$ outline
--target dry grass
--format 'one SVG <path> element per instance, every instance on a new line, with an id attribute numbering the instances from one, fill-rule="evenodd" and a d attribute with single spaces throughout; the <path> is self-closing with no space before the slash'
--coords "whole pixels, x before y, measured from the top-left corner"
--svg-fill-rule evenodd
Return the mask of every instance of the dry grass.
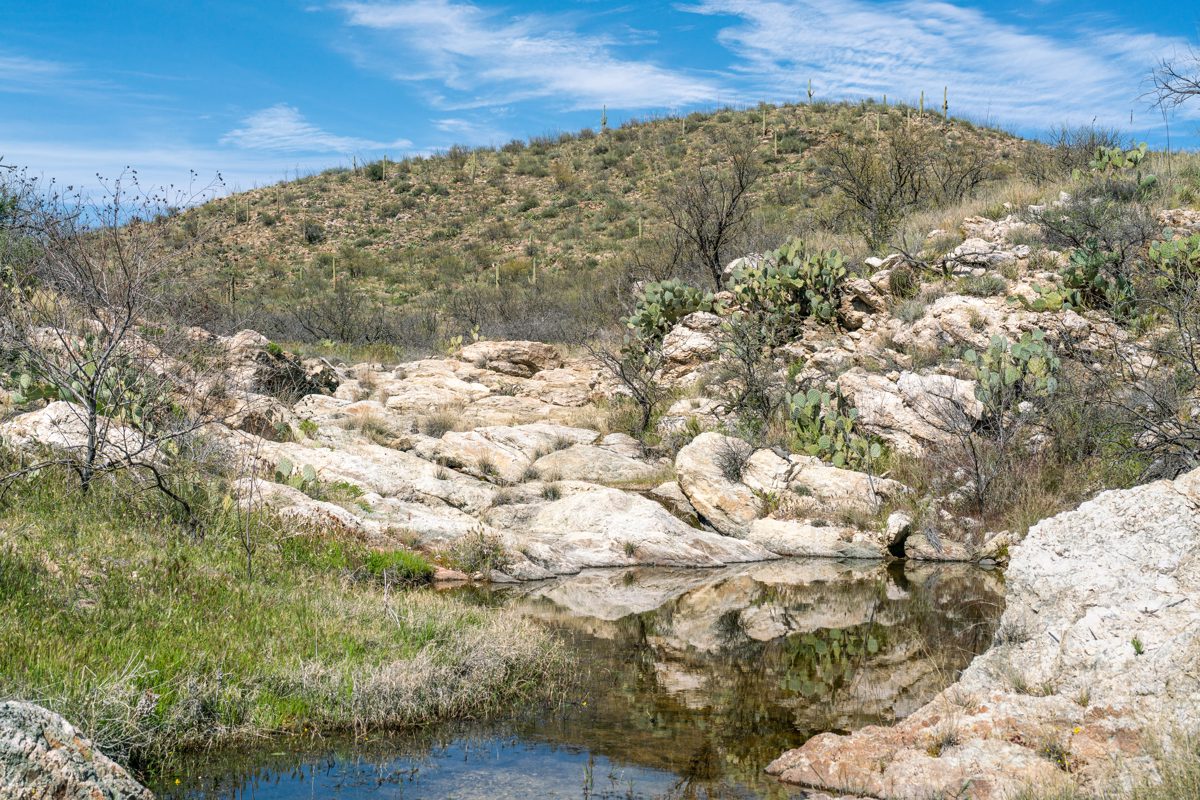
<path id="1" fill-rule="evenodd" d="M 171 520 L 171 510 L 152 496 L 137 496 L 119 481 L 100 481 L 87 498 L 65 491 L 66 482 L 49 472 L 12 488 L 0 518 L 0 695 L 38 701 L 69 718 L 107 754 L 139 770 L 154 769 L 181 749 L 243 736 L 295 731 L 374 730 L 451 718 L 482 717 L 554 698 L 565 677 L 566 654 L 551 634 L 507 611 L 480 607 L 432 591 L 398 589 L 394 581 L 380 580 L 381 566 L 420 563 L 405 554 L 378 554 L 357 543 L 259 518 L 250 529 L 251 575 L 247 574 L 242 530 L 223 508 L 219 485 L 205 485 L 211 504 L 196 500 L 205 522 L 205 538 L 196 541 Z"/>

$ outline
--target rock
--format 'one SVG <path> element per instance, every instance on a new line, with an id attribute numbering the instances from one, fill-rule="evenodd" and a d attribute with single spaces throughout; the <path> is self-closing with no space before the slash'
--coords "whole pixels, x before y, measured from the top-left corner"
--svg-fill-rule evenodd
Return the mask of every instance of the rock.
<path id="1" fill-rule="evenodd" d="M 676 516 L 689 525 L 695 527 L 699 527 L 699 517 L 695 509 L 679 487 L 677 481 L 671 480 L 661 484 L 650 491 L 650 496 L 662 504 Z"/>
<path id="2" fill-rule="evenodd" d="M 1170 228 L 1176 230 L 1178 234 L 1187 235 L 1200 232 L 1200 211 L 1189 209 L 1172 209 L 1161 211 L 1158 215 L 1158 222 L 1165 228 Z"/>
<path id="3" fill-rule="evenodd" d="M 0 796 L 19 800 L 153 800 L 152 793 L 133 779 L 126 770 L 100 752 L 74 727 L 59 715 L 31 703 L 9 701 L 0 703 Z"/>
<path id="4" fill-rule="evenodd" d="M 480 368 L 513 376 L 527 378 L 543 370 L 557 368 L 563 364 L 556 348 L 544 343 L 525 341 L 479 341 L 465 347 L 460 351 L 459 358 Z"/>
<path id="5" fill-rule="evenodd" d="M 294 355 L 275 346 L 263 335 L 251 330 L 244 330 L 228 337 L 217 337 L 217 344 L 224 349 L 229 363 L 227 370 L 234 386 L 244 391 L 288 399 L 292 399 L 327 391 L 331 382 L 328 374 L 310 373 L 310 369 Z M 332 384 L 335 389 L 337 384 L 335 379 Z"/>
<path id="6" fill-rule="evenodd" d="M 683 386 L 696 382 L 702 376 L 704 367 L 714 364 L 720 356 L 720 338 L 721 320 L 716 314 L 705 312 L 695 312 L 682 318 L 663 338 L 662 347 L 664 362 L 661 379 L 668 384 Z"/>
<path id="7" fill-rule="evenodd" d="M 83 458 L 88 444 L 87 411 L 83 406 L 63 401 L 55 401 L 40 409 L 19 415 L 0 424 L 0 441 L 18 449 L 29 451 L 45 448 L 70 457 Z M 158 453 L 153 441 L 138 431 L 107 420 L 100 420 L 106 432 L 97 457 L 101 464 L 126 461 L 130 456 L 149 461 L 157 460 Z"/>
<path id="8" fill-rule="evenodd" d="M 485 427 L 466 432 L 446 432 L 435 450 L 437 457 L 451 465 L 473 474 L 485 477 L 495 475 L 508 482 L 522 481 L 526 471 L 542 454 L 579 444 L 591 444 L 599 438 L 599 434 L 591 430 L 541 423 L 524 425 Z M 606 451 L 601 451 L 605 457 L 621 458 Z M 575 462 L 581 468 L 586 465 Z"/>
<path id="9" fill-rule="evenodd" d="M 660 435 L 669 435 L 686 431 L 692 425 L 701 430 L 711 430 L 719 425 L 720 402 L 712 398 L 698 397 L 694 398 L 684 398 L 674 402 L 668 409 L 666 414 L 661 417 L 656 429 Z"/>
<path id="10" fill-rule="evenodd" d="M 854 278 L 845 282 L 843 290 L 843 298 L 838 311 L 838 316 L 844 326 L 849 330 L 857 330 L 865 325 L 873 314 L 888 312 L 888 302 L 871 282 L 864 278 Z"/>
<path id="11" fill-rule="evenodd" d="M 440 566 L 435 566 L 432 579 L 436 583 L 459 583 L 469 581 L 470 577 L 466 573 L 456 570 Z"/>
<path id="12" fill-rule="evenodd" d="M 749 529 L 750 523 L 762 515 L 763 505 L 751 488 L 726 476 L 722 461 L 737 458 L 739 451 L 744 450 L 747 459 L 751 453 L 748 445 L 738 439 L 711 432 L 701 433 L 676 455 L 675 469 L 680 488 L 702 518 L 720 532 L 732 536 L 743 536 Z"/>
<path id="13" fill-rule="evenodd" d="M 532 465 L 542 477 L 553 475 L 563 478 L 605 484 L 645 484 L 656 479 L 661 480 L 662 468 L 612 451 L 604 447 L 577 444 L 541 457 Z"/>
<path id="14" fill-rule="evenodd" d="M 750 456 L 743 467 L 741 481 L 753 491 L 761 493 L 778 493 L 787 489 L 792 467 L 791 462 L 769 449 L 759 449 Z"/>
<path id="15" fill-rule="evenodd" d="M 777 759 L 767 770 L 785 781 L 833 792 L 856 792 L 887 800 L 943 796 L 946 792 L 978 800 L 1000 800 L 1031 784 L 1050 794 L 1072 783 L 1085 794 L 1101 793 L 1153 775 L 1148 749 L 1200 731 L 1200 683 L 1194 678 L 1200 647 L 1200 469 L 1176 479 L 1102 494 L 1076 509 L 1038 523 L 1012 551 L 1006 578 L 1006 606 L 993 647 L 974 661 L 956 683 L 895 727 L 867 727 L 849 735 L 822 734 Z"/>
<path id="16" fill-rule="evenodd" d="M 321 392 L 331 394 L 339 387 L 341 380 L 336 370 L 330 362 L 322 358 L 309 358 L 301 362 L 310 383 L 318 388 Z"/>
<path id="17" fill-rule="evenodd" d="M 558 574 L 577 572 L 586 567 L 626 566 L 635 564 L 690 567 L 712 567 L 727 564 L 771 559 L 775 556 L 759 546 L 691 527 L 672 515 L 660 504 L 637 494 L 604 487 L 564 482 L 561 486 L 565 496 L 558 500 L 524 509 L 507 506 L 497 509 L 490 521 L 514 538 L 520 551 L 536 563 Z"/>
<path id="18" fill-rule="evenodd" d="M 915 531 L 908 536 L 904 544 L 904 554 L 907 558 L 918 561 L 961 562 L 970 562 L 976 560 L 971 549 L 965 543 L 941 536 L 936 528 L 929 527 Z"/>
<path id="19" fill-rule="evenodd" d="M 792 469 L 788 479 L 791 496 L 785 499 L 792 516 L 820 516 L 824 518 L 850 515 L 855 516 L 874 515 L 882 503 L 907 491 L 906 487 L 894 480 L 870 476 L 865 473 L 830 466 L 814 457 L 803 455 L 791 455 Z"/>
<path id="20" fill-rule="evenodd" d="M 923 456 L 927 447 L 939 448 L 955 443 L 954 426 L 958 421 L 978 421 L 984 410 L 974 394 L 975 382 L 936 373 L 924 375 L 907 371 L 899 374 L 895 380 L 857 368 L 840 375 L 837 381 L 838 389 L 858 410 L 858 422 L 866 431 L 877 435 L 898 451 L 917 457 Z"/>
<path id="21" fill-rule="evenodd" d="M 745 539 L 781 556 L 859 559 L 879 559 L 887 556 L 889 542 L 882 532 L 862 531 L 853 528 L 828 524 L 819 525 L 809 521 L 770 519 L 759 519 L 751 524 Z"/>

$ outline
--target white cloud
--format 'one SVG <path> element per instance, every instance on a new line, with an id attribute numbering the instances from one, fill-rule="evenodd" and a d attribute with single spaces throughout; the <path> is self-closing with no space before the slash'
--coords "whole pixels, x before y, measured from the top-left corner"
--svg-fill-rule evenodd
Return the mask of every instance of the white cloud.
<path id="1" fill-rule="evenodd" d="M 441 86 L 434 102 L 443 107 L 459 108 L 493 106 L 531 99 L 559 99 L 572 109 L 595 108 L 606 105 L 616 108 L 653 108 L 712 101 L 721 90 L 712 80 L 665 68 L 648 61 L 622 58 L 614 53 L 615 42 L 604 36 L 583 34 L 575 30 L 576 19 L 538 15 L 514 17 L 483 9 L 478 5 L 450 0 L 409 0 L 383 3 L 350 2 L 340 5 L 351 27 L 375 34 L 373 42 L 357 42 L 351 52 L 360 62 L 384 70 L 398 80 L 433 82 Z"/>
<path id="2" fill-rule="evenodd" d="M 1143 98 L 1144 80 L 1159 58 L 1182 44 L 1184 40 L 1125 31 L 1118 35 L 1081 23 L 1073 30 L 1063 23 L 1051 37 L 998 21 L 983 12 L 935 0 L 836 0 L 704 0 L 678 8 L 687 12 L 736 16 L 740 21 L 720 31 L 719 40 L 738 58 L 734 71 L 760 92 L 774 94 L 776 100 L 802 97 L 810 78 L 819 97 L 882 96 L 914 101 L 923 89 L 929 103 L 940 106 L 943 86 L 948 86 L 952 113 L 964 113 L 1022 127 L 1043 128 L 1059 122 L 1089 122 L 1095 117 L 1100 124 L 1128 127 L 1131 111 L 1142 126 L 1154 124 Z"/>
<path id="3" fill-rule="evenodd" d="M 411 141 L 401 139 L 390 142 L 382 142 L 330 133 L 308 122 L 296 108 L 282 103 L 254 113 L 244 119 L 241 127 L 231 130 L 220 139 L 221 144 L 230 145 L 246 149 L 294 153 L 329 153 L 346 154 L 367 151 L 402 150 L 412 147 Z"/>

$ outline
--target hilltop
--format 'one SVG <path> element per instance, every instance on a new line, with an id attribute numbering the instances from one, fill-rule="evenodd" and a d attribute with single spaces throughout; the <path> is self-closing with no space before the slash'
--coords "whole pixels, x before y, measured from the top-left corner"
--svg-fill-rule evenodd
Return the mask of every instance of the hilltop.
<path id="1" fill-rule="evenodd" d="M 203 235 L 212 264 L 209 292 L 216 313 L 232 325 L 249 323 L 273 336 L 296 341 L 342 340 L 360 344 L 386 340 L 421 349 L 477 329 L 485 336 L 562 340 L 581 327 L 611 320 L 621 286 L 645 277 L 647 263 L 663 259 L 661 193 L 705 168 L 721 168 L 733 150 L 751 151 L 760 175 L 750 193 L 754 216 L 739 252 L 770 249 L 792 235 L 825 237 L 847 228 L 832 194 L 818 172 L 836 145 L 868 151 L 899 129 L 937 137 L 961 164 L 977 170 L 984 183 L 1013 175 L 1032 144 L 1005 133 L 910 108 L 869 103 L 771 106 L 629 122 L 620 127 L 515 140 L 499 148 L 452 148 L 444 154 L 342 168 L 221 198 L 180 215 L 182 230 Z M 839 244 L 854 246 L 855 237 L 846 235 Z"/>

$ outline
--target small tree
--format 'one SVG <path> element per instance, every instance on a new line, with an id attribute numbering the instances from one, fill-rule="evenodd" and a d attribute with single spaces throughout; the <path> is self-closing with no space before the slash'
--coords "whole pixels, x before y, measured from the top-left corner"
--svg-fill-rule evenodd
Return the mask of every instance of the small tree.
<path id="1" fill-rule="evenodd" d="M 664 218 L 688 246 L 689 254 L 718 290 L 725 286 L 724 265 L 740 253 L 739 248 L 754 210 L 750 193 L 761 174 L 757 156 L 751 148 L 731 144 L 726 162 L 713 166 L 704 166 L 678 179 L 660 192 L 660 201 Z"/>
<path id="2" fill-rule="evenodd" d="M 1200 51 L 1190 47 L 1186 53 L 1180 54 L 1173 58 L 1162 60 L 1152 76 L 1153 87 L 1151 92 L 1161 108 L 1173 108 L 1200 97 Z"/>
<path id="3" fill-rule="evenodd" d="M 46 456 L 0 478 L 0 488 L 20 476 L 57 464 L 74 470 L 83 493 L 102 475 L 125 471 L 146 479 L 178 504 L 190 524 L 196 522 L 190 503 L 171 479 L 175 468 L 195 456 L 193 436 L 203 425 L 237 411 L 210 342 L 174 315 L 185 305 L 178 294 L 194 283 L 187 274 L 197 242 L 168 236 L 167 219 L 172 209 L 204 195 L 168 196 L 143 193 L 132 173 L 111 183 L 98 203 L 78 193 L 59 196 L 20 176 L 13 176 L 2 195 L 20 200 L 6 216 L 3 280 L 0 284 L 0 353 L 6 353 L 6 376 L 18 407 L 63 400 L 48 417 L 53 442 Z"/>

